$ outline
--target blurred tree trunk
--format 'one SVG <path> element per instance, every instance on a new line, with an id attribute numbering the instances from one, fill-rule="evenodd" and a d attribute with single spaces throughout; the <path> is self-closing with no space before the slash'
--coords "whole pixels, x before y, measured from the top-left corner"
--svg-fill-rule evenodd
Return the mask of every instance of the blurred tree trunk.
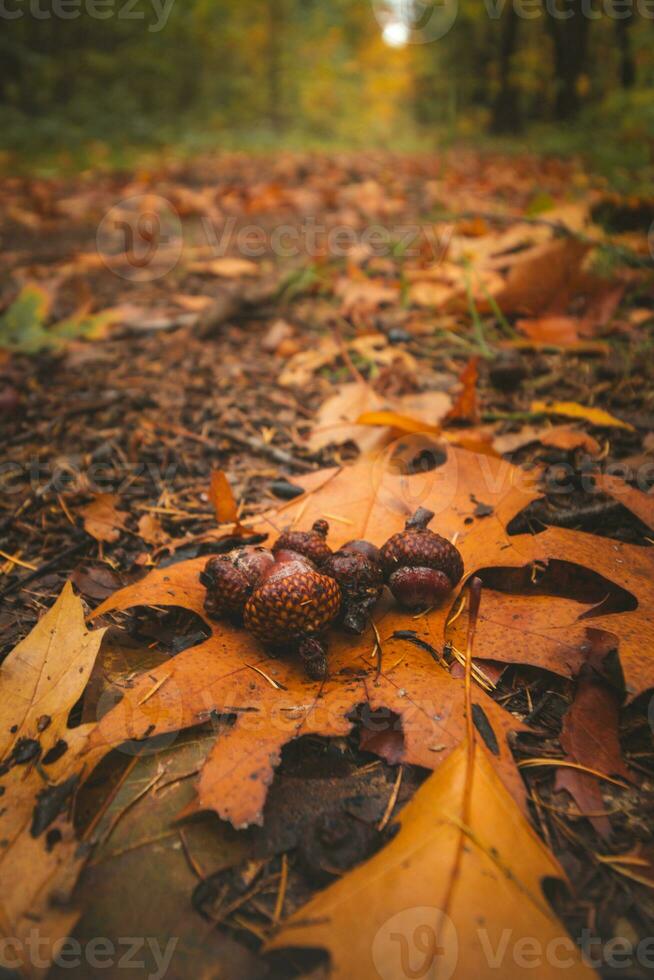
<path id="1" fill-rule="evenodd" d="M 552 8 L 548 3 L 547 25 L 553 41 L 556 78 L 555 114 L 557 119 L 564 120 L 574 117 L 579 109 L 578 82 L 586 66 L 590 20 L 584 13 L 583 0 L 570 0 Z"/>
<path id="2" fill-rule="evenodd" d="M 633 20 L 633 11 L 624 11 L 629 15 L 618 19 L 615 21 L 617 39 L 620 55 L 620 81 L 623 88 L 630 88 L 634 86 L 636 81 L 636 67 L 632 49 L 630 28 Z"/>
<path id="3" fill-rule="evenodd" d="M 268 96 L 268 116 L 271 127 L 277 134 L 283 130 L 285 122 L 282 104 L 282 40 L 284 28 L 284 0 L 267 0 L 268 20 L 268 48 L 267 52 Z"/>
<path id="4" fill-rule="evenodd" d="M 506 8 L 503 19 L 500 45 L 499 64 L 499 91 L 493 107 L 493 113 L 491 127 L 492 131 L 496 133 L 517 132 L 521 127 L 518 93 L 511 76 L 511 65 L 517 42 L 519 21 L 516 5 L 510 2 Z"/>

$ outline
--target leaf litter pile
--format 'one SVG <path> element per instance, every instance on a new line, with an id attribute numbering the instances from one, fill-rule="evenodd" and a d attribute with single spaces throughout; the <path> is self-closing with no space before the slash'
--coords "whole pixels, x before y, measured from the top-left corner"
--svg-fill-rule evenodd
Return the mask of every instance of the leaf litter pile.
<path id="1" fill-rule="evenodd" d="M 652 202 L 616 199 L 599 181 L 562 161 L 458 155 L 451 159 L 375 156 L 219 157 L 151 173 L 5 181 L 0 190 L 6 244 L 0 329 L 0 413 L 4 446 L 1 507 L 0 914 L 5 965 L 29 975 L 67 976 L 60 940 L 143 936 L 138 958 L 173 977 L 407 976 L 406 952 L 459 977 L 526 972 L 516 943 L 527 938 L 540 950 L 563 949 L 571 976 L 616 975 L 610 950 L 629 948 L 629 976 L 648 974 L 642 942 L 654 934 L 653 752 L 654 622 L 654 361 L 654 282 L 647 235 Z M 432 528 L 458 547 L 465 575 L 444 600 L 420 612 L 402 610 L 385 589 L 360 635 L 330 628 L 327 677 L 312 680 L 297 656 L 268 650 L 238 623 L 208 617 L 200 575 L 209 559 L 245 544 L 270 546 L 285 527 L 301 532 L 326 519 L 331 550 L 359 538 L 381 547 L 420 506 L 435 512 Z M 101 222 L 108 210 L 127 215 L 135 198 L 175 227 L 145 267 L 108 251 Z M 558 976 L 561 966 L 543 956 L 537 976 Z M 37 964 L 28 944 L 35 928 L 42 943 Z M 78 975 L 96 975 L 83 956 Z M 279 228 L 297 247 L 280 248 Z M 243 246 L 256 230 L 256 255 Z"/>

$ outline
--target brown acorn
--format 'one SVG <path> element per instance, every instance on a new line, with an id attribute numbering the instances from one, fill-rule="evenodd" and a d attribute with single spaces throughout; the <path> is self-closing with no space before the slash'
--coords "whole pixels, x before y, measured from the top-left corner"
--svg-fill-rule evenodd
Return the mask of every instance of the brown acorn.
<path id="1" fill-rule="evenodd" d="M 274 554 L 283 551 L 292 551 L 307 558 L 319 568 L 333 553 L 326 540 L 330 525 L 323 518 L 315 521 L 310 531 L 295 530 L 288 528 L 284 530 L 272 548 Z"/>
<path id="2" fill-rule="evenodd" d="M 383 591 L 383 577 L 381 564 L 366 554 L 363 549 L 351 547 L 360 542 L 351 542 L 334 553 L 324 564 L 321 569 L 336 580 L 341 588 L 342 598 L 340 621 L 345 628 L 354 633 L 362 634 L 368 623 L 370 611 Z"/>
<path id="3" fill-rule="evenodd" d="M 244 615 L 244 626 L 266 646 L 273 649 L 294 649 L 304 658 L 308 674 L 316 678 L 326 676 L 326 650 L 319 637 L 337 617 L 341 603 L 341 590 L 335 579 L 323 574 L 303 555 L 282 549 L 276 553 L 274 564 L 267 569 L 245 604 Z"/>
<path id="4" fill-rule="evenodd" d="M 340 552 L 356 552 L 362 554 L 381 568 L 382 564 L 381 551 L 377 546 L 366 540 L 362 539 L 356 539 L 348 542 L 341 546 Z"/>
<path id="5" fill-rule="evenodd" d="M 406 608 L 413 609 L 427 608 L 441 600 L 461 579 L 464 569 L 462 557 L 458 549 L 443 537 L 428 529 L 427 525 L 435 514 L 421 506 L 406 523 L 405 530 L 394 535 L 385 543 L 381 550 L 384 575 L 397 601 Z"/>
<path id="6" fill-rule="evenodd" d="M 272 553 L 265 548 L 249 546 L 233 551 L 226 555 L 221 555 L 210 558 L 200 576 L 200 581 L 207 590 L 204 606 L 208 616 L 212 619 L 227 618 L 240 623 L 246 602 L 267 567 L 272 566 L 274 559 Z"/>

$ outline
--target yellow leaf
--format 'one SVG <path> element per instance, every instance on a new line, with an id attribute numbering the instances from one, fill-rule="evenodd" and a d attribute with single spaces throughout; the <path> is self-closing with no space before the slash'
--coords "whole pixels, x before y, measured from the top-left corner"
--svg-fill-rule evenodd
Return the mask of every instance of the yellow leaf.
<path id="1" fill-rule="evenodd" d="M 547 403 L 543 401 L 532 401 L 530 408 L 533 413 L 542 413 L 548 415 L 559 415 L 584 419 L 594 425 L 608 427 L 616 427 L 634 431 L 633 426 L 620 420 L 601 409 L 583 406 L 574 402 L 559 402 Z"/>
<path id="2" fill-rule="evenodd" d="M 364 412 L 357 419 L 355 424 L 390 427 L 403 433 L 413 434 L 422 433 L 440 433 L 440 426 L 431 424 L 414 418 L 391 411 L 380 411 Z"/>
<path id="3" fill-rule="evenodd" d="M 8 769 L 3 778 L 3 806 L 0 815 L 0 838 L 5 843 L 0 852 L 0 876 L 5 884 L 0 897 L 0 934 L 12 942 L 0 945 L 0 965 L 16 967 L 16 958 L 25 960 L 21 970 L 30 977 L 42 972 L 37 963 L 52 957 L 55 943 L 70 932 L 79 911 L 60 899 L 72 888 L 83 861 L 71 822 L 64 815 L 82 771 L 80 756 L 90 726 L 67 727 L 68 715 L 86 687 L 105 630 L 88 631 L 85 625 L 83 605 L 68 582 L 53 607 L 47 612 L 30 633 L 7 657 L 0 670 L 2 697 L 0 704 L 0 757 Z M 56 746 L 60 756 L 46 765 L 47 783 L 36 766 L 16 764 L 17 752 L 31 742 L 40 744 L 41 760 Z M 38 923 L 39 955 L 37 962 L 29 962 L 29 946 L 25 941 Z M 43 796 L 57 787 L 62 796 L 59 808 Z M 46 830 L 58 833 L 54 847 L 46 847 Z"/>
<path id="4" fill-rule="evenodd" d="M 563 873 L 503 786 L 484 747 L 463 742 L 422 786 L 400 815 L 400 829 L 391 842 L 369 861 L 355 868 L 294 913 L 267 948 L 323 948 L 330 952 L 331 980 L 394 978 L 413 976 L 453 977 L 457 980 L 522 976 L 527 963 L 538 968 L 538 978 L 559 978 L 564 961 L 570 980 L 593 977 L 593 971 L 583 963 L 578 949 L 543 897 L 542 884 L 547 877 L 563 878 Z"/>

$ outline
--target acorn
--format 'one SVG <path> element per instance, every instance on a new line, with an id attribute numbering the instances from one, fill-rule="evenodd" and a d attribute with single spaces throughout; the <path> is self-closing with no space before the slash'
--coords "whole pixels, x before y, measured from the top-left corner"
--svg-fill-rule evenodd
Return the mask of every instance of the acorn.
<path id="1" fill-rule="evenodd" d="M 370 611 L 382 593 L 384 583 L 380 559 L 376 560 L 375 553 L 380 554 L 373 544 L 363 549 L 359 545 L 368 545 L 368 542 L 349 542 L 332 555 L 322 566 L 324 573 L 333 577 L 341 587 L 342 599 L 340 621 L 347 630 L 359 634 L 363 632 L 368 624 Z"/>
<path id="2" fill-rule="evenodd" d="M 237 623 L 241 622 L 245 604 L 267 568 L 273 565 L 275 560 L 271 552 L 265 548 L 248 546 L 233 551 L 226 555 L 221 555 L 210 558 L 200 575 L 200 581 L 207 590 L 204 606 L 207 615 L 212 619 L 227 618 Z"/>
<path id="3" fill-rule="evenodd" d="M 303 658 L 308 675 L 315 679 L 325 678 L 327 671 L 326 647 L 320 636 L 338 616 L 341 604 L 341 589 L 335 579 L 320 572 L 306 556 L 284 549 L 276 550 L 274 564 L 265 569 L 263 575 L 247 600 L 244 611 L 244 625 L 259 641 L 273 650 L 294 650 Z"/>
<path id="4" fill-rule="evenodd" d="M 392 536 L 381 549 L 382 566 L 387 583 L 398 603 L 408 609 L 424 609 L 436 604 L 453 589 L 462 577 L 464 569 L 462 557 L 458 549 L 443 537 L 428 529 L 427 525 L 435 515 L 421 506 L 406 523 L 405 530 Z"/>
<path id="5" fill-rule="evenodd" d="M 329 529 L 329 523 L 323 519 L 319 519 L 314 522 L 310 531 L 302 531 L 286 528 L 272 547 L 274 555 L 281 551 L 291 551 L 307 558 L 318 567 L 331 557 L 333 551 L 328 545 L 326 540 Z"/>
<path id="6" fill-rule="evenodd" d="M 377 546 L 364 539 L 354 539 L 341 546 L 340 551 L 356 552 L 362 554 L 381 568 L 382 562 L 381 551 Z"/>

